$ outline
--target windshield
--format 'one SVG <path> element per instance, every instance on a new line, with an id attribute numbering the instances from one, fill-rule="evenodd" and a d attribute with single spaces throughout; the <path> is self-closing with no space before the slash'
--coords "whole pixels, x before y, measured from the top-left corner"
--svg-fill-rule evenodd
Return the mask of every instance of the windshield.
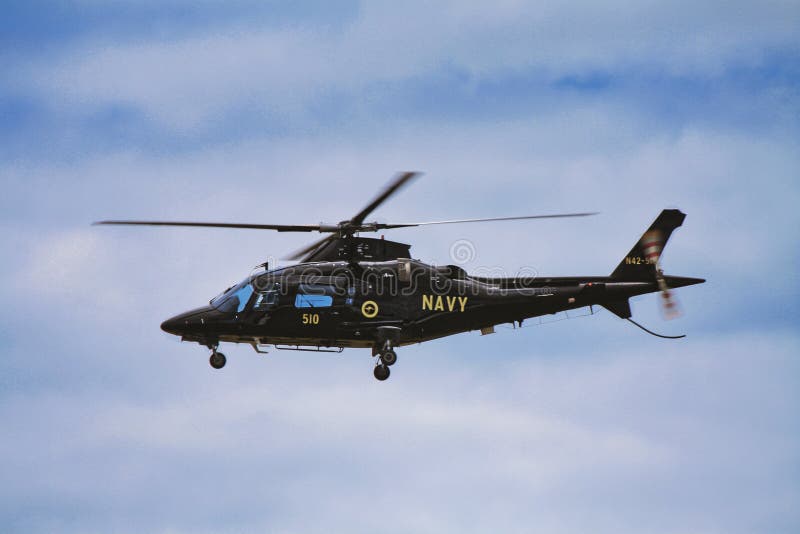
<path id="1" fill-rule="evenodd" d="M 230 288 L 210 301 L 211 306 L 224 313 L 230 313 L 234 312 L 239 313 L 244 310 L 253 292 L 253 288 L 249 278 Z"/>

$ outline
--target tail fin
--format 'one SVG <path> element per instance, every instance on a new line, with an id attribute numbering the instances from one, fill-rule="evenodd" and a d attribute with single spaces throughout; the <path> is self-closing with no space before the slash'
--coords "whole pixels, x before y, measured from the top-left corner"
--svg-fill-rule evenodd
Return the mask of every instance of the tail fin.
<path id="1" fill-rule="evenodd" d="M 682 225 L 686 215 L 677 209 L 667 209 L 662 211 L 649 228 L 612 273 L 611 277 L 616 279 L 633 280 L 652 280 L 657 276 L 656 267 L 662 251 L 673 231 Z"/>

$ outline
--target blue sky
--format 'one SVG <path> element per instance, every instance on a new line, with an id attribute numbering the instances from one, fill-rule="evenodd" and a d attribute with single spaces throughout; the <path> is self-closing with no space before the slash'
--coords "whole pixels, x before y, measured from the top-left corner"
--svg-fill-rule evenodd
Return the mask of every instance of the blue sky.
<path id="1" fill-rule="evenodd" d="M 7 257 L 0 265 L 0 332 L 5 369 L 0 378 L 1 452 L 0 522 L 8 532 L 515 532 L 790 533 L 800 529 L 800 401 L 798 249 L 800 186 L 800 6 L 795 2 L 495 2 L 493 6 L 463 2 L 143 2 L 9 2 L 0 21 L 0 240 Z M 209 369 L 205 348 L 180 343 L 157 328 L 162 319 L 203 303 L 266 259 L 279 257 L 305 243 L 305 236 L 218 230 L 98 228 L 88 224 L 102 218 L 162 218 L 257 222 L 337 222 L 359 209 L 396 171 L 412 169 L 427 173 L 375 214 L 379 219 L 400 221 L 600 210 L 593 219 L 398 230 L 390 237 L 413 244 L 415 258 L 448 264 L 451 243 L 469 238 L 477 255 L 465 268 L 597 276 L 609 273 L 662 208 L 677 207 L 689 214 L 663 255 L 667 273 L 708 278 L 707 284 L 677 291 L 685 316 L 661 323 L 654 295 L 633 299 L 634 317 L 658 331 L 689 334 L 677 343 L 650 338 L 608 313 L 484 336 L 472 333 L 402 349 L 389 382 L 375 382 L 368 353 L 351 349 L 338 356 L 280 352 L 258 357 L 245 347 L 226 347 L 229 363 L 221 373 Z"/>

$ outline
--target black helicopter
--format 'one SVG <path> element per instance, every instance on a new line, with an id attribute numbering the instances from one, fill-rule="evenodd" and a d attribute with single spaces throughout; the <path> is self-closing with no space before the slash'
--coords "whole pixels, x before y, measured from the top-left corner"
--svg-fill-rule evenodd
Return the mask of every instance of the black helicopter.
<path id="1" fill-rule="evenodd" d="M 576 277 L 528 277 L 500 278 L 472 276 L 456 265 L 434 266 L 411 258 L 410 245 L 388 240 L 362 237 L 361 233 L 425 225 L 588 216 L 594 213 L 580 213 L 390 224 L 364 221 L 375 209 L 419 174 L 409 171 L 398 175 L 375 199 L 353 217 L 337 224 L 291 225 L 114 220 L 100 221 L 93 224 L 242 228 L 274 230 L 281 232 L 317 232 L 329 234 L 287 257 L 300 263 L 271 270 L 267 264 L 203 306 L 163 321 L 162 330 L 211 349 L 210 365 L 217 370 L 226 364 L 226 356 L 217 350 L 220 342 L 249 343 L 260 354 L 267 345 L 282 349 L 341 352 L 345 347 L 370 348 L 375 359 L 374 377 L 386 381 L 397 358 L 394 348 L 473 330 L 486 334 L 494 332 L 494 326 L 505 323 L 522 324 L 526 319 L 598 304 L 655 336 L 670 338 L 684 337 L 659 335 L 631 320 L 630 297 L 660 291 L 666 318 L 678 313 L 670 289 L 702 283 L 704 279 L 663 275 L 659 259 L 672 232 L 684 222 L 685 214 L 675 209 L 664 209 L 610 276 Z"/>

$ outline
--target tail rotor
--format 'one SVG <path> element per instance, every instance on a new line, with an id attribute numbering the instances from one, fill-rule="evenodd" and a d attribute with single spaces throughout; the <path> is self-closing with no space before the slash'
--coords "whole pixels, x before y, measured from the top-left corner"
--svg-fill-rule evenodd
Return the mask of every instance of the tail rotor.
<path id="1" fill-rule="evenodd" d="M 663 271 L 659 264 L 656 267 L 656 279 L 660 292 L 660 304 L 662 316 L 665 320 L 671 320 L 680 317 L 682 313 L 677 300 L 674 295 L 673 291 L 669 288 L 663 275 Z"/>
<path id="2" fill-rule="evenodd" d="M 664 234 L 659 228 L 652 228 L 643 235 L 640 241 L 645 263 L 654 267 L 654 274 L 660 293 L 660 305 L 662 317 L 666 320 L 671 320 L 681 316 L 681 312 L 674 294 L 668 286 L 666 282 L 660 260 L 665 243 Z"/>

